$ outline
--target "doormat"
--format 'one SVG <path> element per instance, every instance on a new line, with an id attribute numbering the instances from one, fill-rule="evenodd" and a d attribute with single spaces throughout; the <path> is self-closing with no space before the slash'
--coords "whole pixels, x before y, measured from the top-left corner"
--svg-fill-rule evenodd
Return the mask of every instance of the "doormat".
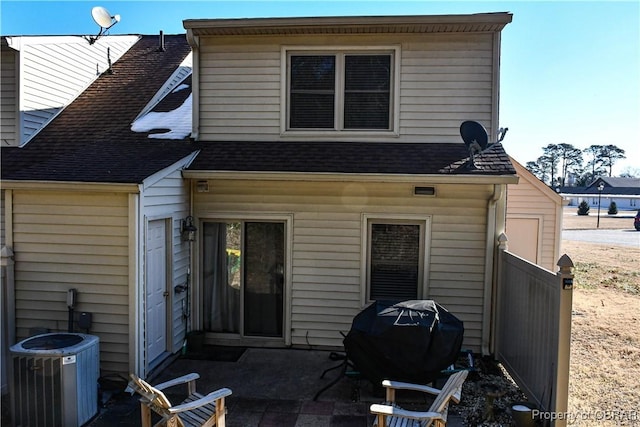
<path id="1" fill-rule="evenodd" d="M 185 354 L 181 356 L 182 359 L 197 360 L 219 361 L 222 362 L 237 362 L 239 358 L 243 355 L 246 350 L 246 347 L 217 346 L 215 345 L 204 345 L 201 350 L 193 351 L 195 350 L 188 350 Z"/>

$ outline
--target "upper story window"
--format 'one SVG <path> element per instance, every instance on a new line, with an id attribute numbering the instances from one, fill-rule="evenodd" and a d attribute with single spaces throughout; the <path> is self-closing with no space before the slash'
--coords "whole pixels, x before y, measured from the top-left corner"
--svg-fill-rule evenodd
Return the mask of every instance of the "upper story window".
<path id="1" fill-rule="evenodd" d="M 287 131 L 394 131 L 394 107 L 395 51 L 356 51 L 346 50 L 339 52 L 313 52 L 292 51 L 287 53 Z"/>

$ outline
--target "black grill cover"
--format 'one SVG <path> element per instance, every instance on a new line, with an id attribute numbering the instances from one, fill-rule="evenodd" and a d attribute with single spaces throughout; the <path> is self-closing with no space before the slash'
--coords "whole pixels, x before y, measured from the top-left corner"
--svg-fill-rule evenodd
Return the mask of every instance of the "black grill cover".
<path id="1" fill-rule="evenodd" d="M 458 319 L 433 300 L 412 300 L 401 302 L 376 301 L 355 316 L 351 329 L 343 341 L 347 356 L 358 371 L 375 385 L 379 385 L 383 379 L 387 379 L 419 383 L 428 383 L 438 378 L 441 370 L 445 369 L 455 362 L 460 352 L 464 331 L 463 322 Z"/>

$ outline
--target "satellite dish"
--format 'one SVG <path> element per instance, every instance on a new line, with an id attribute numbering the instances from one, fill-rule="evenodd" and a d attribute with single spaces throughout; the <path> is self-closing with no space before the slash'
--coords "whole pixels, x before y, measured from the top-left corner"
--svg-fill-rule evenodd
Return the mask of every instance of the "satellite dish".
<path id="1" fill-rule="evenodd" d="M 474 121 L 466 121 L 461 124 L 460 129 L 460 133 L 462 138 L 467 146 L 474 144 L 478 144 L 483 151 L 486 148 L 488 143 L 488 134 L 483 125 L 478 122 Z"/>
<path id="2" fill-rule="evenodd" d="M 460 133 L 463 140 L 469 151 L 469 155 L 470 159 L 468 165 L 469 169 L 477 169 L 474 160 L 474 155 L 478 154 L 488 147 L 488 134 L 483 125 L 475 121 L 464 121 L 460 127 Z"/>
<path id="3" fill-rule="evenodd" d="M 97 6 L 92 9 L 91 13 L 94 20 L 99 26 L 103 28 L 109 28 L 112 24 L 112 17 L 108 11 L 103 7 Z"/>
<path id="4" fill-rule="evenodd" d="M 120 21 L 120 15 L 111 15 L 105 8 L 100 6 L 97 6 L 92 8 L 91 14 L 96 24 L 100 26 L 100 31 L 97 36 L 93 37 L 85 37 L 89 42 L 91 44 L 95 43 L 103 34 L 104 32 L 108 30 L 113 26 Z"/>

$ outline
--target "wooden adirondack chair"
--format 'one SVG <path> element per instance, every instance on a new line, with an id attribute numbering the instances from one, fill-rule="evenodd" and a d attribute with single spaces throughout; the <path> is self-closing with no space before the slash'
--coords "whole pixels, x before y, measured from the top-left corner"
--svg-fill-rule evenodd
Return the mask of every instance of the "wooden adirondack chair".
<path id="1" fill-rule="evenodd" d="M 153 386 L 133 374 L 130 375 L 129 387 L 142 396 L 140 400 L 141 404 L 141 421 L 143 427 L 151 427 L 151 410 L 163 417 L 155 426 L 161 425 L 187 427 L 195 426 L 210 427 L 225 427 L 225 397 L 231 395 L 232 391 L 226 387 L 210 393 L 205 396 L 196 392 L 196 380 L 200 377 L 196 372 Z M 161 390 L 181 384 L 187 384 L 188 392 L 187 398 L 178 405 L 173 406 Z"/>
<path id="2" fill-rule="evenodd" d="M 382 404 L 373 404 L 370 408 L 370 412 L 377 415 L 373 426 L 386 427 L 426 427 L 430 426 L 441 427 L 446 426 L 449 401 L 459 403 L 461 396 L 462 386 L 469 372 L 464 370 L 451 375 L 441 390 L 429 386 L 386 380 L 381 383 L 386 388 L 386 402 Z M 395 390 L 410 390 L 424 392 L 437 396 L 427 412 L 407 410 L 401 408 L 395 404 Z"/>

